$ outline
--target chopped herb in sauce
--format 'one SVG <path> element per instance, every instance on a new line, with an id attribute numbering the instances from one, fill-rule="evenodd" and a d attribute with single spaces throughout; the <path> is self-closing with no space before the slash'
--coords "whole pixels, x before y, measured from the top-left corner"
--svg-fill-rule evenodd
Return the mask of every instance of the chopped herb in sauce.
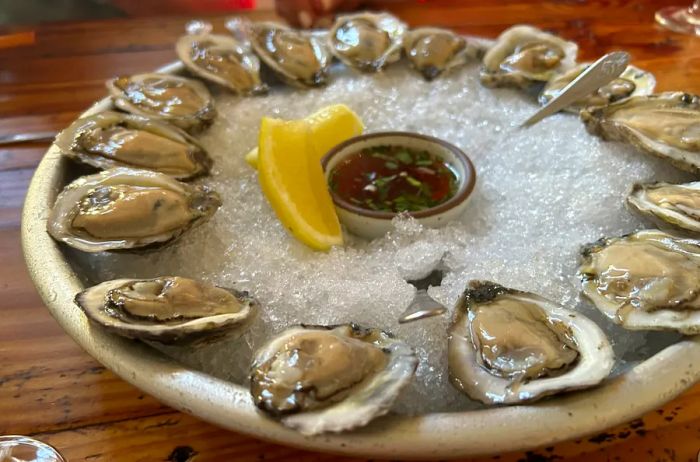
<path id="1" fill-rule="evenodd" d="M 339 197 L 356 206 L 370 210 L 394 212 L 411 211 L 419 211 L 439 205 L 454 196 L 457 188 L 457 176 L 451 166 L 442 159 L 426 151 L 416 150 L 399 146 L 391 146 L 387 145 L 368 148 L 347 157 L 332 170 L 329 179 L 329 186 Z"/>

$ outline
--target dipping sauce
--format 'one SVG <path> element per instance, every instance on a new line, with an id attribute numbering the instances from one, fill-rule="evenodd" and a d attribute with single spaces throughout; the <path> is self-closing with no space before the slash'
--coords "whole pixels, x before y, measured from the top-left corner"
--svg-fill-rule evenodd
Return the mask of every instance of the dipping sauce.
<path id="1" fill-rule="evenodd" d="M 332 191 L 345 201 L 364 209 L 389 212 L 420 211 L 439 205 L 454 196 L 458 183 L 457 175 L 452 167 L 441 158 L 426 151 L 391 145 L 371 147 L 350 155 L 333 168 L 329 176 L 329 185 Z"/>

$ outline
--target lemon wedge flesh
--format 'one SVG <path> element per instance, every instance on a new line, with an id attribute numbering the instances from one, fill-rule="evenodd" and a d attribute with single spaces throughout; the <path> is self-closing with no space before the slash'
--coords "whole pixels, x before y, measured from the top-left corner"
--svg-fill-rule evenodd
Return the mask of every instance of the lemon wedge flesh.
<path id="1" fill-rule="evenodd" d="M 335 245 L 342 245 L 343 241 L 340 225 L 312 139 L 312 130 L 309 123 L 304 120 L 286 121 L 264 117 L 261 122 L 259 137 L 258 177 L 263 192 L 281 222 L 293 236 L 313 249 L 326 251 Z"/>
<path id="2" fill-rule="evenodd" d="M 303 119 L 309 124 L 313 143 L 318 160 L 322 157 L 334 146 L 354 136 L 360 135 L 364 128 L 363 124 L 358 115 L 347 106 L 343 104 L 335 104 L 321 109 Z M 257 168 L 259 152 L 257 147 L 244 156 L 246 161 L 252 168 Z"/>

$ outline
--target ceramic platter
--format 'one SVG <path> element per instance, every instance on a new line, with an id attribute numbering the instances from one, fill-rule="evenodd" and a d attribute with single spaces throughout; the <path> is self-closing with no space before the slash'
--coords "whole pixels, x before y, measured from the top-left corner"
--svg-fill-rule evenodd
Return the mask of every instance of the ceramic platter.
<path id="1" fill-rule="evenodd" d="M 57 195 L 65 185 L 86 171 L 62 157 L 57 146 L 51 146 L 37 170 L 30 185 L 23 213 L 22 236 L 24 253 L 31 276 L 45 304 L 66 332 L 91 355 L 122 378 L 168 405 L 221 427 L 278 443 L 306 449 L 375 458 L 409 459 L 450 458 L 481 455 L 532 448 L 595 433 L 638 417 L 670 400 L 700 379 L 700 339 L 696 337 L 676 337 L 658 347 L 647 349 L 642 344 L 630 347 L 642 351 L 598 387 L 547 399 L 534 404 L 497 407 L 459 405 L 454 413 L 443 409 L 418 415 L 396 412 L 377 419 L 364 428 L 349 432 L 308 437 L 287 428 L 261 414 L 254 405 L 245 383 L 232 381 L 192 366 L 146 344 L 112 335 L 99 328 L 91 326 L 83 313 L 73 302 L 74 295 L 95 281 L 94 269 L 96 262 L 56 243 L 46 232 L 47 217 Z M 417 94 L 414 111 L 425 111 L 426 100 L 441 110 L 446 120 L 458 117 L 447 96 L 433 93 L 430 84 L 416 78 L 414 84 L 399 76 L 412 70 L 404 66 L 375 77 L 362 76 L 364 84 L 378 85 L 385 94 L 398 96 L 409 89 Z M 484 173 L 482 187 L 476 194 L 492 195 L 490 200 L 476 198 L 471 213 L 478 215 L 478 207 L 488 208 L 495 201 L 488 174 L 503 174 L 478 157 L 479 141 L 457 140 L 456 121 L 443 130 L 438 126 L 427 127 L 428 134 L 441 137 L 460 145 L 476 161 L 477 173 Z M 217 98 L 229 98 L 221 104 L 241 114 L 264 107 L 276 116 L 299 115 L 280 112 L 286 97 L 291 104 L 300 105 L 294 90 L 272 88 L 269 95 L 234 100 L 218 91 Z M 514 111 L 513 120 L 537 108 L 535 102 L 513 94 L 514 90 L 499 90 L 497 94 L 516 102 L 516 109 L 491 104 L 479 119 L 485 121 L 481 129 L 501 131 L 504 137 L 515 132 L 513 127 L 500 126 L 494 111 Z M 545 121 L 531 135 L 513 134 L 524 139 L 542 139 L 554 131 L 571 131 L 575 140 L 587 135 L 578 128 L 575 115 L 558 115 Z M 368 131 L 399 129 L 421 131 L 405 118 L 398 118 L 400 127 L 379 126 L 382 119 L 359 110 L 360 116 L 369 120 Z M 610 147 L 613 143 L 596 142 L 595 149 L 611 149 L 610 156 L 625 160 L 642 156 L 628 148 Z M 111 107 L 111 101 L 106 99 L 98 102 L 83 115 L 90 115 Z M 474 78 L 479 68 L 474 65 L 449 78 Z M 182 64 L 176 62 L 157 71 L 182 74 Z M 352 85 L 353 73 L 336 69 L 335 73 Z M 325 92 L 331 90 L 315 90 L 324 102 L 334 101 Z M 482 94 L 475 90 L 478 97 L 473 104 L 478 108 Z M 362 248 L 371 250 L 373 244 L 359 243 Z M 652 172 L 660 161 L 650 160 Z M 240 155 L 253 146 L 241 146 Z M 465 97 L 457 91 L 455 98 Z M 466 402 L 468 398 L 452 398 Z M 248 127 L 250 133 L 258 128 Z"/>

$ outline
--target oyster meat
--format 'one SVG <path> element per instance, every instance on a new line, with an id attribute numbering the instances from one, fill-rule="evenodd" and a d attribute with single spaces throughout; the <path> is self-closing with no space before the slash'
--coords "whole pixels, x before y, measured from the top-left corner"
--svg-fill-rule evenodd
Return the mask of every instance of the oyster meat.
<path id="1" fill-rule="evenodd" d="M 328 35 L 328 46 L 332 53 L 343 63 L 362 72 L 376 72 L 380 70 L 386 65 L 400 59 L 403 40 L 407 28 L 405 24 L 395 17 L 387 13 L 377 13 L 366 12 L 346 15 L 342 15 L 337 18 Z"/>
<path id="2" fill-rule="evenodd" d="M 626 328 L 636 330 L 676 330 L 685 334 L 700 334 L 700 241 L 680 237 L 656 230 L 645 230 L 626 236 L 604 239 L 584 247 L 579 272 L 583 287 L 583 293 L 605 314 L 614 322 Z"/>
<path id="3" fill-rule="evenodd" d="M 237 18 L 227 23 L 227 27 L 236 35 L 246 39 L 263 62 L 279 77 L 288 84 L 302 88 L 320 86 L 327 83 L 329 68 L 332 60 L 332 56 L 326 46 L 324 33 L 301 31 L 273 22 L 265 22 L 251 23 Z"/>
<path id="4" fill-rule="evenodd" d="M 167 74 L 147 73 L 128 76 L 123 76 L 107 81 L 107 87 L 117 108 L 138 115 L 162 119 L 188 131 L 197 131 L 210 124 L 216 114 L 210 93 L 202 83 L 194 80 Z"/>
<path id="5" fill-rule="evenodd" d="M 267 86 L 260 80 L 260 63 L 258 58 L 249 48 L 232 37 L 221 35 L 203 33 L 182 36 L 176 43 L 176 51 L 180 59 L 191 72 L 203 78 L 223 86 L 239 94 L 257 94 L 267 92 Z"/>
<path id="6" fill-rule="evenodd" d="M 448 356 L 450 376 L 454 386 L 471 397 L 487 404 L 510 404 L 538 399 L 551 394 L 594 386 L 608 376 L 614 364 L 614 354 L 606 336 L 598 326 L 580 313 L 567 309 L 537 295 L 506 288 L 494 283 L 485 281 L 470 281 L 469 286 L 457 303 L 455 317 L 448 333 Z"/>
<path id="7" fill-rule="evenodd" d="M 218 195 L 205 186 L 194 186 L 182 183 L 162 173 L 120 167 L 107 170 L 97 174 L 79 178 L 64 188 L 57 198 L 48 220 L 47 229 L 53 238 L 70 246 L 86 252 L 96 252 L 136 248 L 170 243 L 189 229 L 207 220 L 222 205 Z"/>
<path id="8" fill-rule="evenodd" d="M 678 228 L 696 232 L 700 232 L 700 182 L 694 182 L 686 184 L 671 184 L 658 182 L 650 184 L 635 184 L 627 198 L 627 203 L 641 213 L 659 220 L 664 224 L 669 224 Z"/>
<path id="9" fill-rule="evenodd" d="M 492 87 L 512 86 L 522 88 L 528 87 L 533 83 L 549 81 L 554 75 L 564 72 L 574 67 L 578 49 L 575 43 L 566 41 L 556 36 L 527 25 L 518 25 L 510 28 L 501 34 L 494 45 L 486 53 L 483 59 L 483 65 L 480 76 L 482 84 Z"/>
<path id="10" fill-rule="evenodd" d="M 652 93 L 656 83 L 653 74 L 629 65 L 620 76 L 608 84 L 598 89 L 595 93 L 576 102 L 564 110 L 571 112 L 578 113 L 582 108 L 590 106 L 603 106 L 631 96 L 648 95 Z M 562 90 L 590 66 L 590 63 L 583 63 L 566 72 L 551 79 L 546 85 L 539 97 L 540 103 L 544 105 L 560 94 Z"/>
<path id="11" fill-rule="evenodd" d="M 449 70 L 464 64 L 478 55 L 478 49 L 467 42 L 465 38 L 447 29 L 425 27 L 411 30 L 404 37 L 404 52 L 412 66 L 428 81 L 432 80 Z"/>
<path id="12" fill-rule="evenodd" d="M 602 107 L 592 107 L 582 110 L 580 115 L 590 133 L 600 136 L 604 139 L 628 142 L 641 151 L 666 159 L 678 168 L 700 174 L 700 97 L 682 92 L 666 92 L 645 96 L 636 96 Z"/>
<path id="13" fill-rule="evenodd" d="M 114 333 L 129 338 L 156 341 L 164 344 L 179 343 L 208 343 L 223 336 L 240 335 L 248 327 L 257 310 L 257 302 L 246 293 L 218 287 L 190 279 L 174 276 L 149 279 L 120 279 L 104 282 L 76 294 L 75 302 L 85 313 L 90 320 Z"/>
<path id="14" fill-rule="evenodd" d="M 326 432 L 337 432 L 365 425 L 374 418 L 386 414 L 401 390 L 412 379 L 418 360 L 410 347 L 386 332 L 353 324 L 336 326 L 299 326 L 288 329 L 270 341 L 256 352 L 251 368 L 250 379 L 251 394 L 256 405 L 270 416 L 277 418 L 285 425 L 308 435 Z"/>
<path id="15" fill-rule="evenodd" d="M 57 136 L 56 143 L 65 156 L 100 169 L 106 169 L 116 167 L 130 167 L 160 172 L 178 179 L 187 179 L 207 173 L 213 163 L 206 152 L 192 136 L 174 126 L 145 117 L 111 111 L 105 111 L 92 116 L 79 119 Z"/>

